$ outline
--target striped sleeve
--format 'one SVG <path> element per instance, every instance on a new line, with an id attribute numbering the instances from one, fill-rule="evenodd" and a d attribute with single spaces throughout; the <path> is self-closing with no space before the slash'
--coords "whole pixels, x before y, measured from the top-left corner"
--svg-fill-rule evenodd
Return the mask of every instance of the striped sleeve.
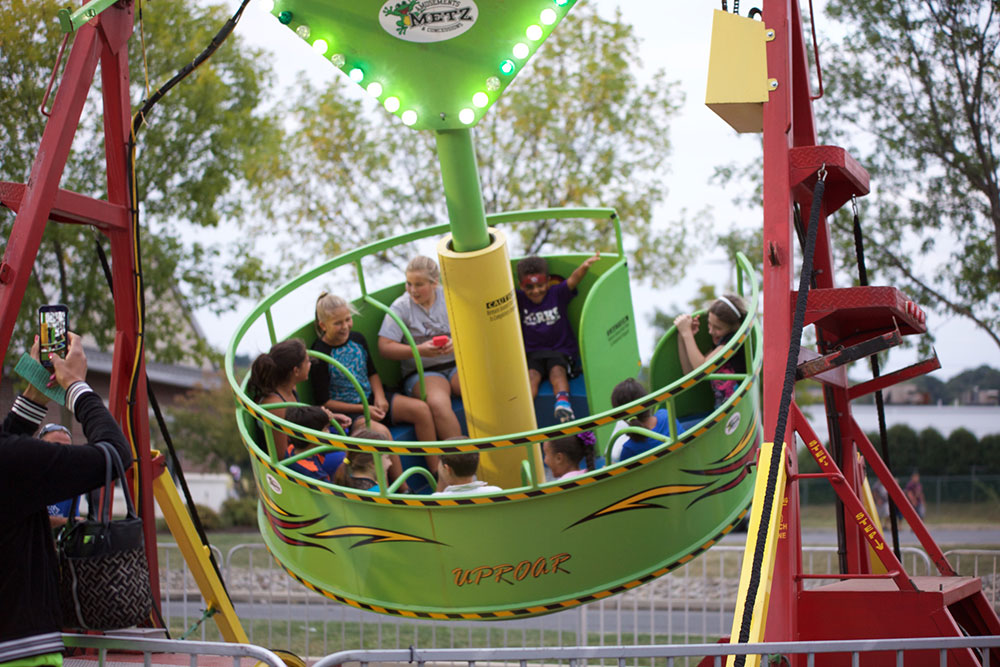
<path id="1" fill-rule="evenodd" d="M 76 403 L 80 396 L 86 393 L 94 391 L 86 382 L 79 381 L 74 383 L 67 389 L 66 396 L 66 407 L 75 414 Z"/>
<path id="2" fill-rule="evenodd" d="M 47 413 L 46 407 L 38 404 L 26 398 L 22 395 L 18 395 L 15 399 L 11 409 L 13 413 L 26 420 L 32 423 L 37 427 L 45 417 Z"/>

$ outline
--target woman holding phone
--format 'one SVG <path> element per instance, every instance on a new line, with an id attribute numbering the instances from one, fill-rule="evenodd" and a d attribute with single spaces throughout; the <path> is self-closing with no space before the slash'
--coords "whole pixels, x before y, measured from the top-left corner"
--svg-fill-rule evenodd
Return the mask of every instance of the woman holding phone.
<path id="1" fill-rule="evenodd" d="M 44 356 L 52 365 L 54 382 L 66 390 L 65 405 L 82 425 L 88 444 L 69 447 L 32 437 L 46 415 L 48 399 L 41 391 L 29 385 L 15 400 L 0 430 L 0 504 L 6 509 L 0 516 L 0 664 L 12 663 L 61 667 L 63 644 L 60 633 L 62 624 L 58 582 L 59 569 L 49 522 L 48 505 L 103 486 L 106 468 L 104 452 L 93 443 L 108 442 L 115 448 L 126 470 L 132 462 L 131 448 L 121 430 L 99 396 L 85 383 L 87 364 L 80 336 L 66 332 L 68 344 L 64 359 L 53 351 Z M 38 361 L 40 344 L 37 336 L 30 354 Z"/>

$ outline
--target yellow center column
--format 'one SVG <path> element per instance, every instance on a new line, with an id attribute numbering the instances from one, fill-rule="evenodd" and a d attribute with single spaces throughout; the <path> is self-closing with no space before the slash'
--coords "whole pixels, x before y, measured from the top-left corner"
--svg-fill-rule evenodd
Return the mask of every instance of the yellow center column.
<path id="1" fill-rule="evenodd" d="M 505 237 L 500 231 L 490 228 L 490 245 L 477 251 L 458 253 L 453 250 L 451 235 L 439 242 L 438 250 L 447 307 L 452 328 L 456 359 L 470 437 L 485 437 L 532 430 L 537 427 L 525 360 L 525 354 Z M 481 451 L 480 478 L 505 489 L 521 485 L 521 462 L 525 460 L 528 451 L 524 446 Z M 541 458 L 538 446 L 531 447 L 535 471 L 541 471 Z"/>
<path id="2" fill-rule="evenodd" d="M 474 148 L 470 130 L 436 131 L 436 140 L 452 234 L 439 242 L 438 253 L 469 434 L 472 438 L 489 437 L 532 430 L 537 427 L 530 387 L 509 259 L 504 235 L 495 229 L 487 229 Z M 530 457 L 533 469 L 541 475 L 542 465 L 539 447 L 534 446 L 481 451 L 479 478 L 503 488 L 521 486 L 521 463 Z"/>

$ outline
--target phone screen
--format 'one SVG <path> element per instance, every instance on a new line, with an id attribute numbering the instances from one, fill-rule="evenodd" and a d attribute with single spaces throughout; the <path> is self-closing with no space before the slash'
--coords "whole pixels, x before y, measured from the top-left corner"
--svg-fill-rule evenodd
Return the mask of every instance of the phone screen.
<path id="1" fill-rule="evenodd" d="M 44 305 L 39 310 L 39 325 L 40 359 L 44 366 L 51 367 L 48 357 L 51 352 L 65 358 L 68 345 L 68 311 L 65 305 Z"/>

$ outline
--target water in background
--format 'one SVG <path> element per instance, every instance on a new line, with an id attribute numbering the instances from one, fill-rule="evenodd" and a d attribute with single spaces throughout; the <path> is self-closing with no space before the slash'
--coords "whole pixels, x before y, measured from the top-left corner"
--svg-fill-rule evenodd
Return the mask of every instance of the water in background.
<path id="1" fill-rule="evenodd" d="M 915 405 L 885 405 L 885 413 L 887 428 L 897 424 L 906 424 L 918 432 L 929 427 L 933 427 L 946 437 L 954 430 L 963 426 L 979 438 L 987 435 L 1000 433 L 1000 406 L 937 406 Z M 852 406 L 852 413 L 860 426 L 866 432 L 878 431 L 878 421 L 875 404 L 854 404 Z M 829 442 L 825 411 L 822 405 L 811 405 L 803 408 L 812 427 L 823 442 Z"/>

